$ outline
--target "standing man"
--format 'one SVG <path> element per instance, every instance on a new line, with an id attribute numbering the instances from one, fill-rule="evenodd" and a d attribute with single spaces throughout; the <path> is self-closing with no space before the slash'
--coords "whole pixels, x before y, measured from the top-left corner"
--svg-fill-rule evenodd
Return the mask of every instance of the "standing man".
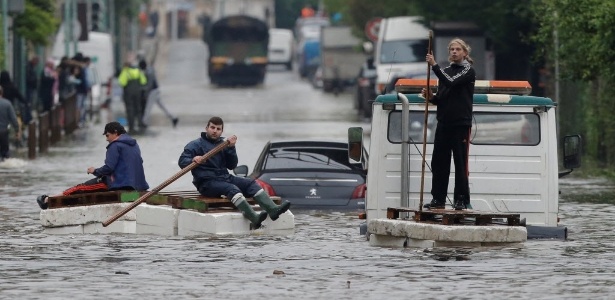
<path id="1" fill-rule="evenodd" d="M 26 67 L 26 75 L 25 73 L 26 81 L 26 100 L 29 108 L 31 108 L 34 103 L 35 97 L 37 93 L 38 83 L 38 78 L 37 74 L 36 69 L 39 63 L 39 57 L 35 56 L 31 58 Z M 27 112 L 27 116 L 24 117 L 25 120 L 31 120 L 31 112 Z M 38 106 L 34 106 L 35 110 L 39 111 L 38 110 Z"/>
<path id="2" fill-rule="evenodd" d="M 123 89 L 123 99 L 125 104 L 129 131 L 133 134 L 142 130 L 145 129 L 142 122 L 143 108 L 142 99 L 147 79 L 145 75 L 138 67 L 134 66 L 127 62 L 124 66 L 118 78 L 118 82 Z M 137 122 L 139 127 L 137 130 Z"/>
<path id="3" fill-rule="evenodd" d="M 111 122 L 105 125 L 103 134 L 108 142 L 104 165 L 98 168 L 90 167 L 86 170 L 87 174 L 93 174 L 95 177 L 81 184 L 71 187 L 58 196 L 112 190 L 128 190 L 143 191 L 147 190 L 149 186 L 145 179 L 143 164 L 139 145 L 135 139 L 129 136 L 123 126 L 117 122 Z M 42 195 L 37 198 L 37 202 L 41 209 L 48 209 L 48 195 Z"/>
<path id="4" fill-rule="evenodd" d="M 0 162 L 8 158 L 9 158 L 9 124 L 14 128 L 16 135 L 16 139 L 20 138 L 21 134 L 15 111 L 11 102 L 3 97 L 3 90 L 0 86 Z"/>
<path id="5" fill-rule="evenodd" d="M 423 207 L 431 209 L 441 209 L 445 208 L 450 173 L 451 157 L 451 151 L 455 165 L 454 210 L 466 209 L 470 204 L 468 158 L 472 120 L 474 87 L 476 78 L 475 71 L 472 66 L 473 61 L 469 56 L 471 49 L 463 40 L 456 38 L 448 44 L 450 65 L 442 69 L 436 62 L 431 52 L 426 55 L 426 60 L 438 78 L 438 90 L 434 96 L 430 89 L 423 89 L 422 94 L 425 98 L 428 92 L 432 103 L 437 105 L 437 125 L 434 142 L 431 165 L 432 169 L 432 201 Z"/>
<path id="6" fill-rule="evenodd" d="M 275 221 L 278 217 L 289 209 L 291 203 L 287 201 L 278 206 L 274 203 L 269 196 L 254 179 L 233 176 L 228 171 L 237 167 L 238 159 L 235 147 L 238 138 L 234 135 L 228 138 L 229 146 L 211 157 L 207 161 L 192 169 L 193 183 L 201 195 L 208 197 L 216 197 L 224 196 L 232 202 L 252 224 L 254 229 L 258 229 L 269 213 L 270 218 Z M 200 162 L 203 155 L 225 141 L 222 135 L 224 123 L 220 117 L 211 117 L 207 124 L 206 131 L 201 133 L 201 137 L 187 144 L 179 158 L 178 165 L 182 169 L 194 162 Z M 251 197 L 266 211 L 257 214 L 246 200 L 246 196 Z"/>
<path id="7" fill-rule="evenodd" d="M 89 80 L 87 76 L 87 71 L 88 63 L 86 63 L 85 58 L 81 53 L 77 53 L 77 54 L 73 59 L 77 64 L 73 67 L 79 70 L 75 75 L 75 79 L 78 79 L 75 82 L 77 101 L 77 119 L 80 126 L 83 126 L 85 123 L 87 111 L 87 102 L 89 87 Z"/>
<path id="8" fill-rule="evenodd" d="M 49 59 L 45 63 L 45 68 L 41 71 L 40 80 L 40 86 L 38 90 L 38 97 L 39 101 L 42 105 L 42 112 L 52 111 L 51 110 L 54 104 L 54 99 L 57 92 L 57 85 L 58 75 L 54 66 L 53 60 Z"/>

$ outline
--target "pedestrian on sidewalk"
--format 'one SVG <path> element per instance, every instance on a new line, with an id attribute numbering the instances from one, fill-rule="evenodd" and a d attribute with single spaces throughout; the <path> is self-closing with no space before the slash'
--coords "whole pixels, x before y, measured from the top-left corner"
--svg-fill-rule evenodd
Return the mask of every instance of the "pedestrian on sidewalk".
<path id="1" fill-rule="evenodd" d="M 37 106 L 32 106 L 36 103 L 35 101 L 35 97 L 37 94 L 37 90 L 39 85 L 38 83 L 39 79 L 36 70 L 39 64 L 39 60 L 38 56 L 33 56 L 29 61 L 26 67 L 26 75 L 25 73 L 26 81 L 26 97 L 25 97 L 29 107 L 34 107 L 38 112 Z M 26 119 L 31 119 L 31 111 L 29 111 L 29 117 Z"/>
<path id="2" fill-rule="evenodd" d="M 11 125 L 15 131 L 17 140 L 21 135 L 19 124 L 17 120 L 16 114 L 12 103 L 8 100 L 2 97 L 3 94 L 1 86 L 0 89 L 0 162 L 10 157 L 9 146 L 9 125 Z"/>
<path id="3" fill-rule="evenodd" d="M 144 110 L 142 122 L 146 127 L 150 125 L 149 122 L 151 111 L 156 103 L 170 120 L 173 126 L 176 127 L 179 120 L 178 117 L 171 114 L 162 101 L 158 82 L 156 77 L 155 72 L 151 66 L 149 69 L 145 60 L 141 60 L 139 63 L 139 68 L 146 74 L 147 80 L 146 90 L 145 94 L 146 100 L 145 110 Z"/>
<path id="4" fill-rule="evenodd" d="M 20 113 L 21 120 L 24 125 L 29 123 L 31 120 L 31 115 L 29 120 L 24 114 L 27 111 L 31 110 L 25 98 L 19 91 L 13 82 L 10 75 L 8 71 L 4 70 L 0 72 L 0 86 L 3 90 L 3 97 L 11 102 L 15 109 L 15 111 Z"/>
<path id="5" fill-rule="evenodd" d="M 54 66 L 54 60 L 48 59 L 45 64 L 44 68 L 41 72 L 39 89 L 38 92 L 38 96 L 39 100 L 42 105 L 42 112 L 46 112 L 50 111 L 53 107 L 57 84 L 58 75 Z"/>
<path id="6" fill-rule="evenodd" d="M 98 168 L 90 167 L 86 170 L 87 174 L 93 174 L 95 177 L 81 184 L 71 187 L 58 196 L 63 196 L 75 194 L 113 190 L 126 190 L 145 191 L 150 188 L 147 182 L 146 182 L 140 148 L 136 140 L 127 134 L 125 129 L 119 122 L 111 122 L 105 125 L 103 134 L 108 142 L 104 165 Z M 41 209 L 48 209 L 48 195 L 40 195 L 36 200 Z"/>

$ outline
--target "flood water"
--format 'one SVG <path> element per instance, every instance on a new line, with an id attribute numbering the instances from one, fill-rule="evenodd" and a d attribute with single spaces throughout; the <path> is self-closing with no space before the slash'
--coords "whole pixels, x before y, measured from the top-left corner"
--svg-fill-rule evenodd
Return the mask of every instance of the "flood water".
<path id="1" fill-rule="evenodd" d="M 499 247 L 414 249 L 370 247 L 359 231 L 360 220 L 352 212 L 310 211 L 295 211 L 296 233 L 285 236 L 252 235 L 235 237 L 172 237 L 122 234 L 48 235 L 43 233 L 35 197 L 43 193 L 54 194 L 90 178 L 86 173 L 87 166 L 102 166 L 106 145 L 101 124 L 93 124 L 52 147 L 49 153 L 20 166 L 0 168 L 0 299 L 366 299 L 436 299 L 610 299 L 615 291 L 615 240 L 613 233 L 615 212 L 613 186 L 607 181 L 564 178 L 561 182 L 560 219 L 569 229 L 569 239 L 565 241 L 547 241 L 531 240 L 516 246 Z M 179 171 L 177 158 L 187 142 L 198 137 L 206 122 L 206 115 L 226 113 L 232 121 L 225 125 L 225 135 L 237 134 L 240 163 L 252 167 L 266 141 L 273 139 L 322 139 L 344 140 L 348 126 L 367 126 L 341 113 L 352 108 L 351 100 L 323 95 L 287 73 L 268 74 L 268 82 L 284 82 L 274 87 L 273 83 L 261 89 L 209 90 L 206 84 L 181 85 L 162 81 L 175 96 L 166 98 L 168 107 L 180 116 L 179 127 L 173 130 L 158 110 L 157 122 L 146 135 L 137 137 L 142 149 L 147 179 L 152 188 Z M 169 191 L 194 190 L 188 175 L 167 187 Z M 277 113 L 251 113 L 257 106 L 275 107 Z M 301 112 L 300 100 L 310 104 Z M 175 75 L 170 65 L 166 71 Z"/>
<path id="2" fill-rule="evenodd" d="M 254 299 L 261 296 L 267 299 L 379 299 L 413 296 L 424 298 L 472 299 L 516 298 L 523 299 L 607 299 L 615 290 L 615 246 L 612 229 L 615 225 L 612 186 L 607 181 L 570 179 L 562 180 L 561 223 L 569 227 L 569 239 L 565 241 L 531 241 L 512 247 L 408 249 L 370 247 L 358 230 L 360 222 L 355 214 L 346 212 L 295 211 L 296 232 L 287 236 L 254 235 L 235 237 L 167 237 L 129 234 L 49 235 L 42 233 L 35 197 L 42 192 L 56 193 L 71 185 L 90 178 L 85 173 L 86 166 L 102 164 L 105 142 L 97 127 L 83 130 L 50 153 L 15 169 L 4 169 L 0 176 L 0 299 L 65 299 L 69 296 L 78 299 L 171 299 L 200 298 L 227 299 L 233 298 Z M 154 127 L 154 134 L 138 137 L 147 162 L 167 151 L 165 144 L 174 145 L 187 140 L 180 132 L 197 132 L 196 127 L 176 132 Z M 146 173 L 151 186 L 155 186 L 178 170 L 173 164 L 176 158 L 168 155 L 167 161 L 157 162 L 157 172 Z M 169 190 L 192 189 L 189 178 L 183 178 Z M 285 274 L 274 275 L 275 270 Z"/>

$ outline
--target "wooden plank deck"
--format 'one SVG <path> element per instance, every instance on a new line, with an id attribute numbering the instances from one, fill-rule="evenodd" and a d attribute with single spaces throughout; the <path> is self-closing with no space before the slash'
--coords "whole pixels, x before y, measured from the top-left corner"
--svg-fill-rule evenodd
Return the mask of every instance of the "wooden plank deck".
<path id="1" fill-rule="evenodd" d="M 149 205 L 167 205 L 179 209 L 192 209 L 200 212 L 229 211 L 236 211 L 236 209 L 230 200 L 223 198 L 210 198 L 201 196 L 197 191 L 180 191 L 176 192 L 166 192 L 153 195 L 145 201 Z M 146 192 L 126 191 L 105 191 L 107 192 L 88 193 L 54 197 L 49 197 L 48 201 L 49 209 L 63 208 L 68 207 L 93 205 L 114 203 L 131 202 L 135 201 Z M 272 200 L 277 204 L 281 203 L 281 198 L 276 196 L 271 196 Z M 258 205 L 252 198 L 247 198 L 248 203 L 252 205 Z M 260 209 L 258 206 L 254 209 Z"/>
<path id="2" fill-rule="evenodd" d="M 501 213 L 485 212 L 469 210 L 457 210 L 439 209 L 418 211 L 418 210 L 407 208 L 387 208 L 387 219 L 399 219 L 400 213 L 406 212 L 414 214 L 413 219 L 418 222 L 435 222 L 444 225 L 464 224 L 479 225 L 501 224 L 493 221 L 496 219 L 506 219 L 506 225 L 511 226 L 522 226 L 520 220 L 520 214 L 508 213 Z"/>

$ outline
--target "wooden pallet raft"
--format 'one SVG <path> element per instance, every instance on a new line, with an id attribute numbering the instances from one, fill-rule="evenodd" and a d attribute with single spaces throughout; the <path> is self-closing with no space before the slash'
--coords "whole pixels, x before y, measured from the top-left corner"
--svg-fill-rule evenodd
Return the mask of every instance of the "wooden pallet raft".
<path id="1" fill-rule="evenodd" d="M 170 195 L 168 196 L 168 205 L 177 209 L 192 209 L 201 212 L 222 212 L 235 211 L 237 210 L 230 200 L 223 198 L 211 198 L 198 195 L 194 197 L 190 197 Z M 279 204 L 281 201 L 280 197 L 271 197 L 275 204 Z M 251 198 L 247 198 L 248 203 L 252 206 L 258 204 Z M 256 211 L 261 208 L 255 207 Z"/>
<path id="2" fill-rule="evenodd" d="M 229 199 L 221 198 L 215 198 L 203 197 L 196 191 L 182 191 L 178 192 L 166 192 L 153 195 L 145 201 L 150 205 L 167 205 L 177 209 L 192 209 L 201 212 L 210 212 L 233 211 L 237 210 Z M 101 192 L 78 194 L 65 196 L 49 197 L 48 203 L 50 209 L 67 207 L 84 206 L 104 204 L 130 202 L 134 202 L 147 192 L 125 191 L 106 191 Z M 272 200 L 278 205 L 281 201 L 280 197 L 272 197 Z M 248 203 L 252 205 L 258 204 L 251 198 L 247 198 Z M 259 210 L 259 207 L 254 208 Z"/>
<path id="3" fill-rule="evenodd" d="M 101 192 L 77 194 L 65 196 L 48 197 L 48 208 L 51 209 L 68 207 L 83 206 L 126 202 L 130 202 L 134 201 L 140 197 L 141 193 L 133 191 L 104 191 L 106 192 Z"/>
<path id="4" fill-rule="evenodd" d="M 401 212 L 414 213 L 413 220 L 420 222 L 434 222 L 444 225 L 466 224 L 477 225 L 503 224 L 495 222 L 496 219 L 506 219 L 506 225 L 511 226 L 522 226 L 520 219 L 520 214 L 508 213 L 497 213 L 468 210 L 457 210 L 439 209 L 418 211 L 410 208 L 387 208 L 387 219 L 398 219 Z"/>

